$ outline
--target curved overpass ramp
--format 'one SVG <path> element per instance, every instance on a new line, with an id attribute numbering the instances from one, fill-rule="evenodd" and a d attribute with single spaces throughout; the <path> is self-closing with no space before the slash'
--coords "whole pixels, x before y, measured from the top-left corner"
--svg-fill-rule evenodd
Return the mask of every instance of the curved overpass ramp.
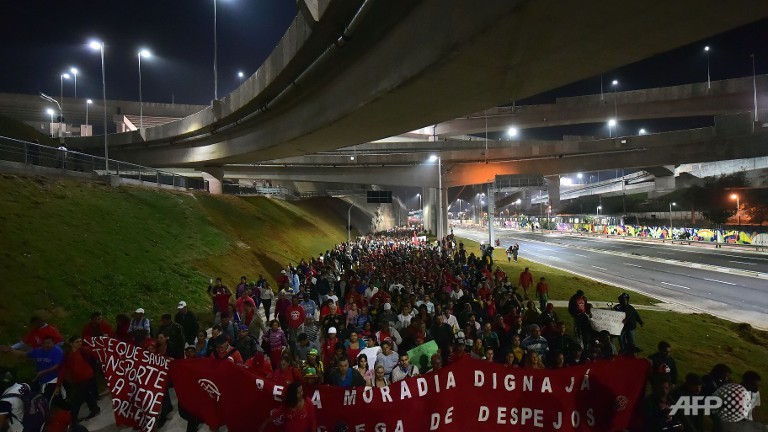
<path id="1" fill-rule="evenodd" d="M 481 3 L 455 0 L 393 1 L 365 1 L 358 10 L 332 0 L 316 24 L 304 26 L 313 33 L 304 39 L 318 46 L 328 41 L 320 61 L 289 71 L 271 72 L 292 83 L 275 95 L 264 96 L 256 84 L 270 74 L 264 66 L 239 89 L 201 113 L 172 124 L 148 130 L 144 141 L 137 133 L 109 137 L 111 156 L 153 166 L 200 166 L 264 161 L 340 148 L 410 131 L 488 107 L 519 99 L 629 63 L 768 16 L 768 3 L 761 0 L 742 0 L 738 7 L 715 0 L 681 0 L 673 2 L 626 2 L 618 9 L 613 1 L 584 2 L 487 0 Z M 345 25 L 353 28 L 341 48 L 331 48 Z"/>

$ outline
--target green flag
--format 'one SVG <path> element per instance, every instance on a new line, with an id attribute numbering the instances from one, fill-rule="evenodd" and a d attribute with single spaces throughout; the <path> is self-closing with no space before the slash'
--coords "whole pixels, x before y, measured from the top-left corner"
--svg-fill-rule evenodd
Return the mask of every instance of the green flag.
<path id="1" fill-rule="evenodd" d="M 407 353 L 411 364 L 416 365 L 422 374 L 431 368 L 431 357 L 438 352 L 438 346 L 434 341 L 430 341 L 408 351 Z"/>

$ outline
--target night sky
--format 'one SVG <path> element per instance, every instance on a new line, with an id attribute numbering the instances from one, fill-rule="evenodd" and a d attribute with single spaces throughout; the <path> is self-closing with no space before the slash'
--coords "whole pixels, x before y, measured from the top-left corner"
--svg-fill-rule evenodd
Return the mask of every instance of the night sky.
<path id="1" fill-rule="evenodd" d="M 138 48 L 148 47 L 155 58 L 142 60 L 143 100 L 149 102 L 170 102 L 174 94 L 176 103 L 208 104 L 213 98 L 213 0 L 133 0 L 129 1 L 99 0 L 58 1 L 52 0 L 4 0 L 0 21 L 0 59 L 0 92 L 36 94 L 40 90 L 58 99 L 60 92 L 60 74 L 75 66 L 81 71 L 77 81 L 78 97 L 101 98 L 101 71 L 99 54 L 86 45 L 91 39 L 98 38 L 106 43 L 105 61 L 108 99 L 138 100 Z M 236 73 L 241 70 L 250 76 L 275 47 L 297 13 L 296 2 L 292 0 L 218 0 L 218 55 L 219 97 L 226 95 L 240 83 Z M 73 96 L 74 81 L 64 81 L 64 96 Z"/>

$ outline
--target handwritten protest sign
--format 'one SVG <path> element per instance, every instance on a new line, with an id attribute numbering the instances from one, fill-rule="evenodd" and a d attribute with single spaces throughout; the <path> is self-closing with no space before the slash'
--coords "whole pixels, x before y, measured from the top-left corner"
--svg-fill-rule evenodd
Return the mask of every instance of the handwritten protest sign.
<path id="1" fill-rule="evenodd" d="M 438 352 L 438 346 L 434 341 L 430 341 L 412 349 L 407 352 L 410 363 L 417 366 L 420 371 L 425 371 L 431 368 L 431 356 Z"/>
<path id="2" fill-rule="evenodd" d="M 168 359 L 127 343 L 103 336 L 83 339 L 84 344 L 98 357 L 108 386 L 112 394 L 112 406 L 117 424 L 130 426 L 144 432 L 151 432 L 154 428 L 161 409 L 168 375 Z"/>
<path id="3" fill-rule="evenodd" d="M 601 309 L 591 309 L 592 317 L 590 320 L 591 327 L 596 331 L 608 330 L 611 335 L 620 335 L 622 329 L 624 325 L 623 321 L 625 318 L 625 312 L 621 312 Z"/>

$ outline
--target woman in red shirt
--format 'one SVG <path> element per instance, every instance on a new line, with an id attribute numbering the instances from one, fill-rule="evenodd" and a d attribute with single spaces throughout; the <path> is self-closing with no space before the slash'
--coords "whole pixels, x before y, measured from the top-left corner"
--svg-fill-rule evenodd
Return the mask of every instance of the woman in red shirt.
<path id="1" fill-rule="evenodd" d="M 310 399 L 304 397 L 303 389 L 300 382 L 292 382 L 286 389 L 283 399 L 283 405 L 279 408 L 273 411 L 269 418 L 261 424 L 260 429 L 261 432 L 265 431 L 268 425 L 278 419 L 283 418 L 283 432 L 313 432 L 317 430 L 317 426 L 315 408 Z"/>

